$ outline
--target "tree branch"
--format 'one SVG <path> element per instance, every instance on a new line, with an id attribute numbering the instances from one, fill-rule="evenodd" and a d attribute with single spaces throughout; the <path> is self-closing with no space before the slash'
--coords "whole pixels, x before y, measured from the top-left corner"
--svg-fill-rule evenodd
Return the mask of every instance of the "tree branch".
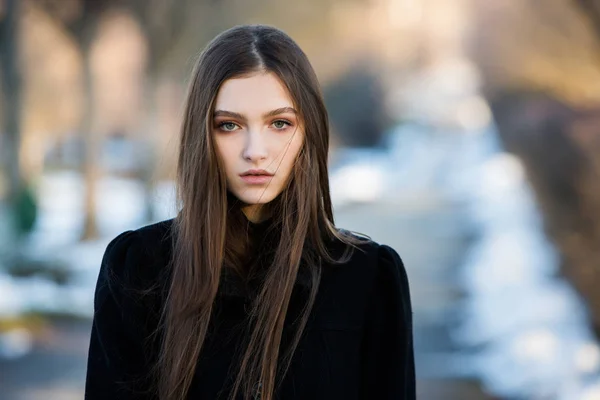
<path id="1" fill-rule="evenodd" d="M 588 20 L 590 22 L 595 33 L 596 38 L 600 41 L 600 3 L 596 0 L 573 0 L 576 6 L 581 12 Z"/>

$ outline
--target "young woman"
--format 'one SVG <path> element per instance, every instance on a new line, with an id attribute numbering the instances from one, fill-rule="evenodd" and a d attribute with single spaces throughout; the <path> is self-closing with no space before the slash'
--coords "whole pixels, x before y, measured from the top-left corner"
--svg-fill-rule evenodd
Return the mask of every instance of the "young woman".
<path id="1" fill-rule="evenodd" d="M 334 227 L 327 172 L 328 119 L 317 79 L 305 54 L 284 32 L 267 26 L 238 26 L 218 35 L 200 55 L 189 90 L 183 124 L 177 174 L 179 213 L 172 219 L 120 234 L 106 247 L 95 295 L 95 310 L 87 369 L 86 400 L 147 399 L 241 399 L 281 400 L 356 399 L 415 399 L 415 383 L 409 286 L 402 260 L 393 249 Z"/>

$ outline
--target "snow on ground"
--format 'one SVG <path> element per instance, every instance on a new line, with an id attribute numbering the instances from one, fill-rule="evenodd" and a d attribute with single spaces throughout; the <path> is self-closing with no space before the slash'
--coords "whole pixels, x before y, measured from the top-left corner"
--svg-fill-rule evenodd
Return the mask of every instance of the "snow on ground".
<path id="1" fill-rule="evenodd" d="M 584 400 L 600 399 L 600 349 L 589 327 L 586 306 L 570 285 L 558 275 L 559 256 L 543 232 L 542 221 L 519 159 L 498 149 L 473 170 L 470 199 L 472 221 L 481 234 L 467 256 L 459 272 L 460 279 L 469 296 L 465 299 L 461 326 L 453 332 L 454 339 L 473 354 L 470 370 L 492 394 L 503 398 Z"/>

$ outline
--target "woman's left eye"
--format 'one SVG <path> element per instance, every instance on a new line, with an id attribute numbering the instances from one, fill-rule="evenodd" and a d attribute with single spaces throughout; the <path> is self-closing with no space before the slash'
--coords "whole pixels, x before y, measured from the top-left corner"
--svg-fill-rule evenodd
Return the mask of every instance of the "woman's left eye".
<path id="1" fill-rule="evenodd" d="M 223 130 L 229 132 L 230 132 L 236 129 L 237 126 L 238 125 L 232 122 L 224 122 L 218 125 Z"/>
<path id="2" fill-rule="evenodd" d="M 273 122 L 273 126 L 277 129 L 280 130 L 284 129 L 288 126 L 292 126 L 290 125 L 292 124 L 287 121 L 283 120 L 278 120 Z"/>

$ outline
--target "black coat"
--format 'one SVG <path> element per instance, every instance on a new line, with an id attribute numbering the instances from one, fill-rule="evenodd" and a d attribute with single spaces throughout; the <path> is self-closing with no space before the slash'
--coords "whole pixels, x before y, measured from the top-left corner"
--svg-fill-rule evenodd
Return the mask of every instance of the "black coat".
<path id="1" fill-rule="evenodd" d="M 416 398 L 412 330 L 412 314 L 407 275 L 401 259 L 392 248 L 371 241 L 360 246 L 363 251 L 355 250 L 349 262 L 341 265 L 324 265 L 317 297 L 307 325 L 276 398 L 283 400 L 329 400 L 336 399 L 411 400 Z M 158 352 L 157 340 L 147 339 L 157 327 L 163 296 L 142 293 L 157 282 L 168 281 L 167 268 L 172 246 L 169 235 L 173 220 L 167 220 L 132 231 L 125 231 L 110 242 L 103 257 L 95 295 L 95 311 L 89 350 L 85 398 L 89 400 L 154 399 L 153 395 L 143 394 L 151 386 L 144 379 Z M 188 399 L 225 399 L 232 377 L 228 369 L 239 354 L 235 352 L 241 339 L 249 302 L 247 293 L 231 277 L 223 279 L 215 305 L 215 311 L 189 393 Z M 288 311 L 288 322 L 300 313 L 310 284 L 302 265 Z M 341 243 L 332 242 L 330 251 L 339 255 L 343 249 Z"/>

